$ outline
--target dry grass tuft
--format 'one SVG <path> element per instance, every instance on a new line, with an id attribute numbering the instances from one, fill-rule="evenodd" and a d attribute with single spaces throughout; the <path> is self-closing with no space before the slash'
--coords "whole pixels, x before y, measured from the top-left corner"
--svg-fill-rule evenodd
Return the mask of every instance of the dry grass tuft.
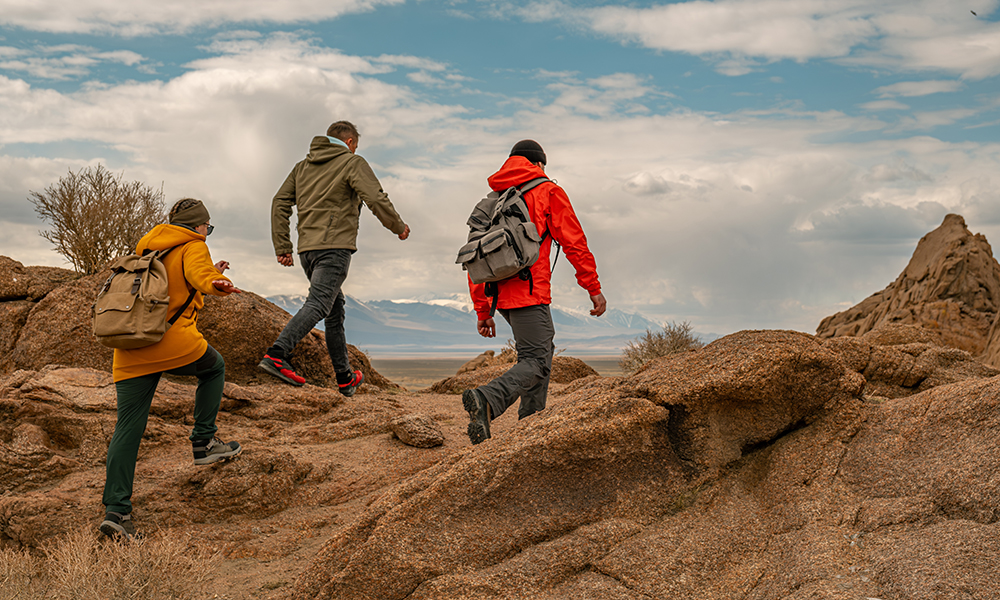
<path id="1" fill-rule="evenodd" d="M 684 322 L 677 324 L 669 322 L 663 326 L 662 332 L 652 332 L 648 330 L 644 335 L 629 343 L 622 351 L 619 364 L 624 373 L 631 374 L 636 372 L 647 363 L 653 359 L 677 353 L 700 349 L 705 344 L 692 334 L 690 322 Z"/>
<path id="2" fill-rule="evenodd" d="M 134 542 L 114 542 L 86 529 L 70 533 L 46 548 L 42 557 L 23 550 L 0 549 L 0 600 L 142 600 L 195 598 L 203 595 L 196 592 L 195 587 L 215 569 L 218 556 L 200 553 L 168 531 Z"/>

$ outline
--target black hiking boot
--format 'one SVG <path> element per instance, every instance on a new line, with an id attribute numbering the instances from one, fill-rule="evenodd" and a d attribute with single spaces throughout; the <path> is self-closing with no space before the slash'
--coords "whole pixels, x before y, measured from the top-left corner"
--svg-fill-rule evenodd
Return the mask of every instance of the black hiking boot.
<path id="1" fill-rule="evenodd" d="M 101 533 L 110 538 L 117 540 L 134 540 L 141 539 L 141 535 L 137 533 L 131 518 L 131 514 L 124 514 L 113 512 L 107 512 L 103 521 L 99 527 Z"/>
<path id="2" fill-rule="evenodd" d="M 470 419 L 467 431 L 470 440 L 473 445 L 480 443 L 491 437 L 490 430 L 490 409 L 488 403 L 481 393 L 474 389 L 464 390 L 462 396 L 463 408 L 469 413 Z"/>

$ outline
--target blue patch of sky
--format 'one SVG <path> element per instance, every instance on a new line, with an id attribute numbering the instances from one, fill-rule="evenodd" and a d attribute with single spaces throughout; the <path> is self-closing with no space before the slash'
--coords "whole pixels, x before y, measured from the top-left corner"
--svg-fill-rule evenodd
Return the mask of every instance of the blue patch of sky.
<path id="1" fill-rule="evenodd" d="M 657 115 L 679 109 L 724 114 L 739 111 L 837 111 L 854 116 L 872 116 L 887 123 L 881 130 L 843 133 L 853 141 L 928 134 L 950 141 L 995 141 L 998 126 L 968 127 L 1000 119 L 995 101 L 996 78 L 964 83 L 961 92 L 894 98 L 910 109 L 870 111 L 863 105 L 880 99 L 873 90 L 896 82 L 956 78 L 948 73 L 898 73 L 842 66 L 822 58 L 800 63 L 788 60 L 762 64 L 746 75 L 732 76 L 719 73 L 711 61 L 696 56 L 652 50 L 630 43 L 622 43 L 551 22 L 532 23 L 485 13 L 478 3 L 458 3 L 448 6 L 424 2 L 409 2 L 317 23 L 278 26 L 235 24 L 220 28 L 200 28 L 185 34 L 135 37 L 51 34 L 0 28 L 1 43 L 36 53 L 41 48 L 73 44 L 104 52 L 128 50 L 145 58 L 138 66 L 102 61 L 90 67 L 86 75 L 60 80 L 43 79 L 21 71 L 0 70 L 2 74 L 65 93 L 93 81 L 112 85 L 129 81 L 165 80 L 182 74 L 187 63 L 210 55 L 206 47 L 215 35 L 250 29 L 264 36 L 277 32 L 298 32 L 325 47 L 360 56 L 400 55 L 421 57 L 447 65 L 447 71 L 426 73 L 441 80 L 443 85 L 425 84 L 409 79 L 414 69 L 400 66 L 388 74 L 368 75 L 387 82 L 419 89 L 422 96 L 436 102 L 461 105 L 469 110 L 467 117 L 510 116 L 525 105 L 508 99 L 547 102 L 555 98 L 559 90 L 547 87 L 561 79 L 537 76 L 542 71 L 571 73 L 580 82 L 617 73 L 634 73 L 642 84 L 660 92 L 629 101 Z M 986 108 L 984 113 L 957 123 L 891 132 L 894 124 L 910 119 L 913 112 Z M 632 6 L 651 6 L 664 2 L 641 2 Z M 449 81 L 445 75 L 456 75 L 467 79 Z M 603 5 L 607 2 L 589 0 L 584 5 Z"/>
<path id="2" fill-rule="evenodd" d="M 94 160 L 98 159 L 110 169 L 119 169 L 131 163 L 129 154 L 104 143 L 90 140 L 61 140 L 56 142 L 42 143 L 12 143 L 0 145 L 0 152 L 5 156 L 24 158 L 31 158 L 45 156 L 57 156 L 61 159 L 72 160 Z"/>

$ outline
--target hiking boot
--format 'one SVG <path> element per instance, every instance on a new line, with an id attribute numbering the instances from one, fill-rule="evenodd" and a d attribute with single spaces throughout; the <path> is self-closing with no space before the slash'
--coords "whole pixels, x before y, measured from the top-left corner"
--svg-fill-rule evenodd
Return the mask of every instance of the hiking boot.
<path id="1" fill-rule="evenodd" d="M 240 454 L 243 448 L 236 441 L 225 443 L 217 438 L 213 438 L 208 440 L 202 440 L 192 441 L 194 460 L 195 465 L 206 465 L 234 457 Z"/>
<path id="2" fill-rule="evenodd" d="M 305 383 L 305 379 L 296 373 L 294 368 L 286 359 L 280 358 L 275 358 L 266 354 L 257 366 L 266 372 L 294 386 L 303 386 Z"/>
<path id="3" fill-rule="evenodd" d="M 356 390 L 362 383 L 364 379 L 363 373 L 356 369 L 352 374 L 352 379 L 346 383 L 338 383 L 339 390 L 342 395 L 349 397 L 353 396 Z"/>
<path id="4" fill-rule="evenodd" d="M 468 426 L 467 433 L 472 444 L 476 445 L 491 437 L 490 430 L 490 409 L 488 403 L 481 393 L 475 389 L 464 390 L 462 396 L 463 408 L 469 413 L 470 419 Z"/>
<path id="5" fill-rule="evenodd" d="M 138 539 L 142 536 L 137 533 L 133 523 L 132 523 L 130 514 L 122 514 L 114 512 L 107 512 L 103 521 L 99 527 L 100 532 L 106 536 L 113 539 L 128 540 L 134 540 Z"/>

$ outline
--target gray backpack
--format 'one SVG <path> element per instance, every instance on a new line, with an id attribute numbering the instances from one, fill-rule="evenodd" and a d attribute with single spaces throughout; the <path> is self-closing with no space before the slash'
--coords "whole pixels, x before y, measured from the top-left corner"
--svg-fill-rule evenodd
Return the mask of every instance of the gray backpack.
<path id="1" fill-rule="evenodd" d="M 467 222 L 470 228 L 467 243 L 459 249 L 456 264 L 461 264 L 473 283 L 486 283 L 486 294 L 493 297 L 492 315 L 496 307 L 498 296 L 497 282 L 516 276 L 531 283 L 530 293 L 534 292 L 529 269 L 538 259 L 542 241 L 548 232 L 540 236 L 537 228 L 531 219 L 523 194 L 550 179 L 542 177 L 532 180 L 518 187 L 511 187 L 502 192 L 492 191 L 477 204 Z"/>

